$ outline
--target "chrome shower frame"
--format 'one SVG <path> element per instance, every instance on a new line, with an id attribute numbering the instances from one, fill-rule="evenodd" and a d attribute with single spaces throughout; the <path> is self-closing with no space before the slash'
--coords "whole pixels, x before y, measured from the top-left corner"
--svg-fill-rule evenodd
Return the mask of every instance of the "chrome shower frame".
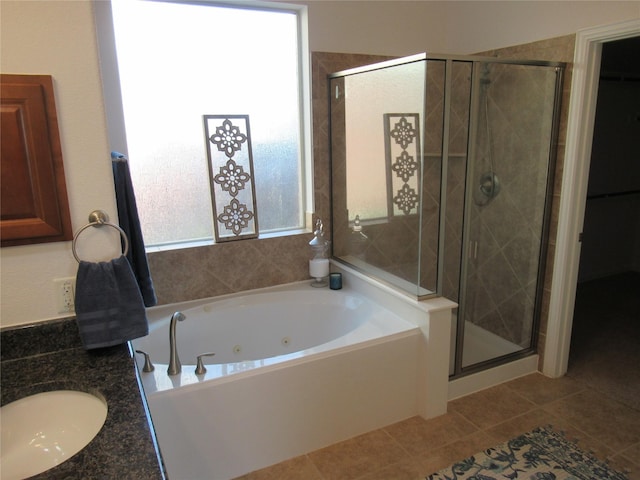
<path id="1" fill-rule="evenodd" d="M 536 293 L 535 297 L 531 340 L 529 347 L 512 354 L 463 367 L 463 348 L 465 324 L 466 284 L 468 263 L 462 260 L 461 264 L 458 313 L 456 327 L 455 359 L 453 372 L 449 377 L 457 378 L 474 373 L 518 359 L 526 357 L 536 352 L 538 336 L 549 234 L 549 221 L 550 217 L 557 149 L 558 127 L 560 118 L 561 96 L 564 74 L 565 64 L 561 62 L 505 60 L 486 58 L 480 62 L 551 67 L 555 68 L 556 76 L 549 156 L 547 163 L 547 176 L 544 213 L 542 223 L 541 248 L 538 264 Z M 485 72 L 481 71 L 482 63 L 474 63 L 472 70 L 471 119 L 477 118 L 480 109 L 479 100 Z M 462 238 L 462 259 L 470 258 L 478 247 L 467 240 L 470 236 L 470 224 L 467 220 L 471 215 L 472 201 L 465 201 Z M 470 128 L 468 144 L 468 159 L 476 159 L 477 133 L 477 124 L 475 128 Z M 465 198 L 470 199 L 473 195 L 473 189 L 479 186 L 468 176 L 465 191 Z M 446 197 L 446 184 L 443 193 Z"/>

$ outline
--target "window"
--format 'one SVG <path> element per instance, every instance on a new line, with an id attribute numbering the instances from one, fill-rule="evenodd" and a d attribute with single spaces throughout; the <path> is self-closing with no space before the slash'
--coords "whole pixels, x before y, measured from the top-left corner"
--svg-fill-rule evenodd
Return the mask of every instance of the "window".
<path id="1" fill-rule="evenodd" d="M 285 8 L 280 4 L 271 4 L 270 8 L 244 2 L 240 5 L 129 0 L 112 0 L 112 10 L 128 157 L 146 245 L 154 246 L 213 239 L 212 203 L 203 124 L 203 115 L 249 115 L 260 234 L 304 228 L 304 193 L 305 113 L 304 108 L 307 55 L 301 36 L 302 10 Z"/>

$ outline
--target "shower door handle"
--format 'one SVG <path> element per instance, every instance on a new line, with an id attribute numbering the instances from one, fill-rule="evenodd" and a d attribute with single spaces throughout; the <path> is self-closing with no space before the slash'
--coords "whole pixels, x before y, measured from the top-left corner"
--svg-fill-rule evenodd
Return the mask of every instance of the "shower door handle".
<path id="1" fill-rule="evenodd" d="M 469 259 L 473 260 L 477 259 L 478 247 L 478 241 L 470 241 L 469 256 L 468 254 Z"/>

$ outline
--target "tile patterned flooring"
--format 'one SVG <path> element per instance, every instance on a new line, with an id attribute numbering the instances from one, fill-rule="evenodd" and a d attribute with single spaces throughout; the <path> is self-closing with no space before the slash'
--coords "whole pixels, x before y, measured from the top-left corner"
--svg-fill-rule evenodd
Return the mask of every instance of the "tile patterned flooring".
<path id="1" fill-rule="evenodd" d="M 538 426 L 550 424 L 562 431 L 585 451 L 590 451 L 619 470 L 630 470 L 629 480 L 640 480 L 640 408 L 631 408 L 568 376 L 558 379 L 551 379 L 539 374 L 532 374 L 450 402 L 447 414 L 430 420 L 414 417 L 243 476 L 238 480 L 416 480 L 480 451 L 505 441 Z"/>
<path id="2" fill-rule="evenodd" d="M 621 314 L 622 297 L 617 299 L 615 309 L 596 308 L 592 301 L 585 306 L 577 305 L 574 323 L 574 337 L 579 339 L 582 346 L 571 358 L 568 375 L 557 380 L 535 373 L 450 402 L 447 414 L 430 420 L 414 417 L 243 476 L 237 480 L 416 480 L 491 446 L 496 445 L 536 427 L 551 424 L 586 451 L 591 451 L 620 471 L 627 471 L 630 480 L 640 480 L 640 401 L 638 376 L 640 369 L 637 325 L 639 320 L 637 294 L 640 277 L 636 275 L 631 283 L 629 277 L 608 280 L 604 283 L 586 285 L 582 288 L 583 298 L 594 299 L 593 292 L 622 291 L 621 279 L 632 296 L 627 296 L 627 309 Z M 602 366 L 595 370 L 587 365 L 602 365 L 595 357 L 598 344 L 606 344 L 601 339 L 610 337 L 602 332 L 605 324 L 614 325 L 624 333 L 626 340 L 609 341 L 607 347 L 600 352 L 601 358 L 612 357 L 615 363 L 604 364 L 610 374 L 604 375 Z M 615 318 L 631 319 L 622 326 Z M 617 310 L 609 319 L 602 316 L 613 310 Z M 625 347 L 629 346 L 624 359 L 619 358 Z M 618 378 L 618 388 L 610 382 L 613 377 Z M 598 327 L 590 332 L 583 330 L 590 325 Z M 579 357 L 587 356 L 589 361 L 583 363 Z"/>

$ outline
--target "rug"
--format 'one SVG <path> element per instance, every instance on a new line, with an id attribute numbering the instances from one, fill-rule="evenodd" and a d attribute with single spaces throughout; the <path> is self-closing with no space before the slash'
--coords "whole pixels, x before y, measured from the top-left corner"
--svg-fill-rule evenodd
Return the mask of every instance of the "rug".
<path id="1" fill-rule="evenodd" d="M 459 462 L 434 474 L 427 476 L 425 480 L 502 480 L 506 479 L 533 480 L 628 480 L 627 476 L 614 470 L 590 454 L 583 452 L 574 444 L 548 426 L 538 428 L 500 445 L 486 450 Z"/>

